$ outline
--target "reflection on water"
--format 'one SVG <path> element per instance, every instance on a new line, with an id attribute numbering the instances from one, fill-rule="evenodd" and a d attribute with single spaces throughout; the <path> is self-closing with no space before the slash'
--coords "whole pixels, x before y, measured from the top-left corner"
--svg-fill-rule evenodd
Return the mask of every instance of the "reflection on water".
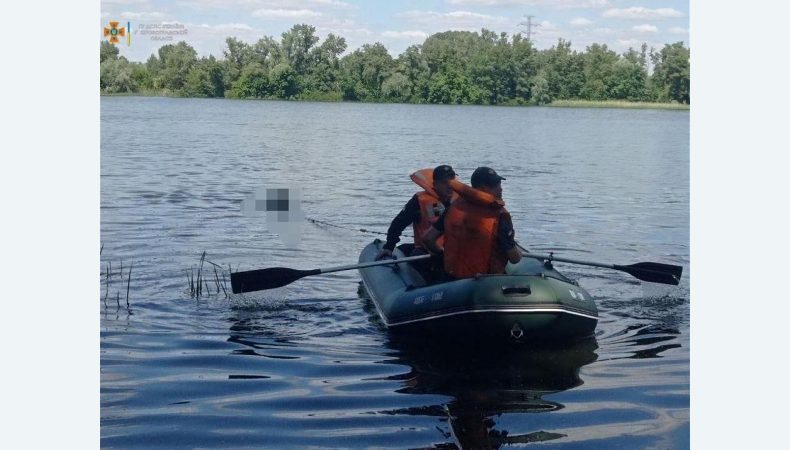
<path id="1" fill-rule="evenodd" d="M 435 405 L 427 410 L 440 411 L 450 424 L 444 435 L 454 437 L 455 442 L 463 448 L 476 449 L 495 449 L 507 444 L 546 441 L 565 437 L 565 434 L 542 430 L 521 434 L 514 434 L 498 425 L 497 420 L 502 414 L 525 413 L 549 413 L 565 407 L 560 403 L 549 399 L 552 394 L 574 388 L 584 383 L 579 375 L 580 368 L 597 360 L 597 343 L 594 337 L 580 342 L 555 347 L 533 348 L 523 345 L 472 347 L 454 347 L 448 343 L 434 344 L 416 341 L 388 340 L 388 347 L 397 349 L 397 357 L 388 363 L 409 365 L 412 371 L 396 378 L 404 385 L 397 392 L 407 394 L 441 394 L 451 399 L 443 405 Z M 392 414 L 425 414 L 425 406 L 414 410 L 391 411 Z M 530 427 L 528 418 L 522 426 Z"/>

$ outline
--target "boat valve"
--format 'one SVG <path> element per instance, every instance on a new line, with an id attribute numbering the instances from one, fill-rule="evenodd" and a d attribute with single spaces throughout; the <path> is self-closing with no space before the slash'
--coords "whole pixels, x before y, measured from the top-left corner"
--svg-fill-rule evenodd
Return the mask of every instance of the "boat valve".
<path id="1" fill-rule="evenodd" d="M 522 337 L 524 333 L 518 323 L 514 323 L 513 327 L 511 328 L 510 333 L 513 338 L 518 340 Z"/>

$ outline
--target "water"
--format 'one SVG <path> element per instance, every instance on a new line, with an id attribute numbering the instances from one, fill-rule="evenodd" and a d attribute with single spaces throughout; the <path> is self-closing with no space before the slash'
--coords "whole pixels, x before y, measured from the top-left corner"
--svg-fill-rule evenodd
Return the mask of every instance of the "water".
<path id="1" fill-rule="evenodd" d="M 101 270 L 112 264 L 112 278 L 101 275 L 101 443 L 105 447 L 426 448 L 494 448 L 539 443 L 550 448 L 684 448 L 689 446 L 689 114 L 683 111 L 313 103 L 113 97 L 101 99 Z M 594 338 L 554 348 L 459 349 L 395 342 L 381 325 L 371 304 L 358 295 L 359 276 L 356 270 L 306 278 L 281 289 L 225 298 L 208 263 L 210 297 L 191 298 L 187 273 L 197 267 L 203 250 L 210 262 L 243 270 L 275 266 L 305 269 L 354 264 L 362 247 L 374 237 L 351 229 L 383 231 L 416 189 L 407 176 L 409 172 L 449 162 L 466 182 L 477 165 L 493 166 L 504 177 L 504 194 L 519 240 L 532 251 L 554 251 L 567 257 L 622 264 L 649 260 L 685 266 L 681 286 L 645 285 L 624 273 L 558 263 L 556 267 L 596 297 L 601 317 Z M 287 248 L 262 219 L 242 216 L 239 201 L 258 187 L 280 183 L 303 187 L 305 215 L 340 227 L 304 223 L 299 249 Z M 127 305 L 127 273 L 133 264 Z"/>

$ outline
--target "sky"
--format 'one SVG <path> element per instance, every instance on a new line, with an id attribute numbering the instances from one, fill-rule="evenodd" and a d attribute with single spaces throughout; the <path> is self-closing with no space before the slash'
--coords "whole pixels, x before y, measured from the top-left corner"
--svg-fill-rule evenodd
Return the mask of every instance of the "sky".
<path id="1" fill-rule="evenodd" d="M 118 45 L 121 55 L 132 61 L 144 61 L 161 46 L 183 40 L 195 48 L 199 55 L 222 57 L 226 37 L 233 36 L 251 44 L 265 36 L 271 36 L 279 41 L 281 35 L 295 24 L 304 23 L 315 26 L 317 34 L 322 40 L 330 33 L 346 38 L 349 53 L 367 43 L 381 42 L 395 58 L 410 45 L 421 44 L 430 34 L 450 30 L 479 31 L 483 28 L 510 35 L 520 32 L 526 36 L 526 16 L 532 16 L 533 29 L 532 40 L 538 49 L 550 48 L 560 37 L 571 41 L 573 48 L 581 51 L 594 42 L 607 45 L 618 52 L 640 47 L 643 42 L 658 49 L 669 43 L 681 41 L 689 47 L 689 0 L 429 0 L 425 1 L 343 0 L 101 0 L 101 24 L 98 30 L 100 39 L 110 20 L 119 21 L 121 26 L 131 25 L 131 43 L 127 46 L 125 39 Z"/>

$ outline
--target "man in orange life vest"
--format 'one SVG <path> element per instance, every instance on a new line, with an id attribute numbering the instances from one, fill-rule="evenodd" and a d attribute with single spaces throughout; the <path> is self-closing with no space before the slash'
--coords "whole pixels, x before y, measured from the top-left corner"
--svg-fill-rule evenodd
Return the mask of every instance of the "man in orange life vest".
<path id="1" fill-rule="evenodd" d="M 412 179 L 426 190 L 417 193 L 409 200 L 401 211 L 393 220 L 388 230 L 386 243 L 375 259 L 378 260 L 392 256 L 392 252 L 400 239 L 400 235 L 407 226 L 412 225 L 414 232 L 414 242 L 413 251 L 408 244 L 401 247 L 408 257 L 429 253 L 422 242 L 422 236 L 443 214 L 450 202 L 453 192 L 448 182 L 457 176 L 450 165 L 439 165 L 432 172 L 432 183 L 428 182 L 427 177 L 421 177 L 420 171 L 412 175 Z M 430 265 L 426 260 L 426 264 L 415 264 L 419 269 L 428 269 Z"/>
<path id="2" fill-rule="evenodd" d="M 505 208 L 502 196 L 501 177 L 493 169 L 486 167 L 478 167 L 471 176 L 472 189 L 454 179 L 450 186 L 459 194 L 459 198 L 453 201 L 443 217 L 430 228 L 423 237 L 426 246 L 434 253 L 443 254 L 444 269 L 451 278 L 466 278 L 473 277 L 477 274 L 503 274 L 508 261 L 514 264 L 521 260 L 522 255 L 515 241 L 511 217 Z M 443 248 L 436 240 L 443 232 L 444 242 Z"/>

